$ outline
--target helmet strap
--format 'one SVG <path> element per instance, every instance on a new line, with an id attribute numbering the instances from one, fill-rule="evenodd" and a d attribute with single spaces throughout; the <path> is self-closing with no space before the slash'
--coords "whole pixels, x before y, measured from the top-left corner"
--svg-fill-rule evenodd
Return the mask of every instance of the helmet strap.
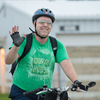
<path id="1" fill-rule="evenodd" d="M 46 37 L 48 36 L 44 37 L 40 36 L 37 32 L 38 31 L 35 31 L 36 35 L 40 37 L 42 39 L 48 38 Z"/>

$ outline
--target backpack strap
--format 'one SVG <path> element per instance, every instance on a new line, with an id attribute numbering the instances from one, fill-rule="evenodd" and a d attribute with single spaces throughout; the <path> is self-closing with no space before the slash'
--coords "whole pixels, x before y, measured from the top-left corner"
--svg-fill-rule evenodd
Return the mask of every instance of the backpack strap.
<path id="1" fill-rule="evenodd" d="M 32 33 L 31 34 L 27 34 L 26 36 L 27 38 L 26 45 L 22 54 L 21 57 L 18 58 L 18 61 L 15 61 L 12 65 L 10 72 L 12 74 L 12 76 L 18 63 L 29 51 L 31 47 L 33 38 Z"/>
<path id="2" fill-rule="evenodd" d="M 27 39 L 26 45 L 23 52 L 21 56 L 18 60 L 17 63 L 28 53 L 30 49 L 32 44 L 32 40 L 33 38 L 32 34 L 33 33 L 29 34 L 26 35 Z"/>
<path id="3" fill-rule="evenodd" d="M 55 38 L 51 36 L 49 36 L 52 48 L 55 58 L 56 59 L 57 46 L 57 42 Z"/>

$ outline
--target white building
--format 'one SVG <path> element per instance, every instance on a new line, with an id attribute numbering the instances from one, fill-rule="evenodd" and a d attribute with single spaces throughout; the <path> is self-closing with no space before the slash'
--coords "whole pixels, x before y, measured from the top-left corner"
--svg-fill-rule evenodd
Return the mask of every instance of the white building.
<path id="1" fill-rule="evenodd" d="M 98 100 L 100 99 L 99 92 L 100 90 L 98 84 L 100 84 L 100 10 L 100 2 L 72 2 L 62 1 L 64 2 L 56 1 L 52 2 L 48 1 L 42 2 L 37 2 L 33 1 L 35 2 L 23 2 L 18 3 L 13 2 L 9 2 L 0 4 L 0 47 L 4 47 L 5 53 L 9 50 L 9 46 L 11 45 L 12 41 L 10 36 L 9 35 L 9 30 L 11 31 L 13 26 L 15 25 L 19 25 L 19 30 L 20 34 L 28 33 L 32 33 L 31 32 L 28 27 L 34 28 L 32 24 L 32 20 L 31 17 L 35 11 L 39 8 L 46 7 L 52 10 L 56 16 L 56 20 L 53 26 L 53 28 L 50 34 L 54 36 L 58 39 L 64 44 L 67 49 L 71 61 L 75 67 L 76 71 L 78 74 L 80 80 L 85 82 L 86 83 L 90 81 L 97 81 L 97 87 L 90 91 L 89 94 L 84 95 L 84 98 L 88 98 L 88 100 L 96 98 L 99 98 Z M 59 78 L 59 84 L 55 81 L 53 82 L 53 86 L 57 85 L 61 87 L 65 86 L 66 84 L 69 85 L 71 84 L 62 71 L 57 64 L 56 68 L 60 72 L 55 71 L 54 79 L 56 80 L 58 76 Z M 6 88 L 10 88 L 11 84 L 12 78 L 11 74 L 9 74 L 9 69 L 10 71 L 11 66 L 5 65 L 5 84 Z M 71 91 L 70 96 L 70 97 L 75 99 L 76 97 L 77 99 L 83 98 L 83 93 L 80 93 L 79 97 L 77 93 L 73 94 Z M 2 78 L 0 75 L 0 87 L 2 84 Z M 0 67 L 2 67 L 1 64 Z M 1 73 L 1 68 L 0 71 Z"/>

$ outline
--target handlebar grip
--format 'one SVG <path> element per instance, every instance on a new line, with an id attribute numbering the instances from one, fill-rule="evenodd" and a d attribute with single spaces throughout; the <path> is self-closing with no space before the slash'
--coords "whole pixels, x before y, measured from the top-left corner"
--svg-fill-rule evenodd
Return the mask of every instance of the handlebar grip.
<path id="1" fill-rule="evenodd" d="M 41 87 L 39 88 L 38 88 L 34 90 L 26 92 L 23 92 L 23 95 L 27 95 L 36 93 L 43 90 L 43 88 Z"/>

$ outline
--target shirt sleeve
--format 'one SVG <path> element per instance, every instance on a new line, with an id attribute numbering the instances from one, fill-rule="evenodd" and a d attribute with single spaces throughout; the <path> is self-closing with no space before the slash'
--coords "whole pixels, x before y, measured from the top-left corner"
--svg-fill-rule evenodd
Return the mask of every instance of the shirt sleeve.
<path id="1" fill-rule="evenodd" d="M 62 61 L 66 59 L 69 59 L 69 57 L 66 49 L 62 43 L 58 40 L 57 41 L 57 48 L 56 59 L 56 63 L 60 63 Z"/>

